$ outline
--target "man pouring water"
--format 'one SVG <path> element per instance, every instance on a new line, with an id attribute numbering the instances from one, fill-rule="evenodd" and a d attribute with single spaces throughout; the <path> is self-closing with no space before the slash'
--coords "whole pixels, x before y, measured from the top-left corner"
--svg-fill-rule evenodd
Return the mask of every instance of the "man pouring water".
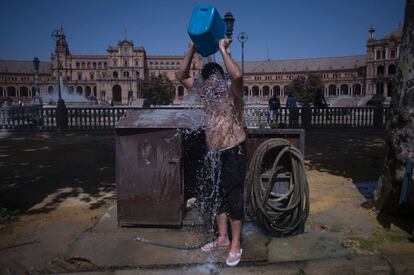
<path id="1" fill-rule="evenodd" d="M 200 53 L 200 46 L 203 41 L 198 41 L 197 46 L 190 42 L 187 52 L 176 75 L 178 80 L 190 91 L 197 89 L 204 107 L 205 115 L 204 128 L 209 157 L 214 159 L 209 162 L 215 164 L 210 167 L 213 172 L 213 180 L 203 183 L 218 186 L 212 189 L 216 198 L 213 213 L 216 219 L 218 230 L 218 236 L 214 241 L 204 245 L 201 249 L 206 252 L 226 248 L 230 250 L 226 261 L 227 265 L 234 266 L 239 263 L 243 252 L 240 245 L 240 239 L 242 224 L 242 220 L 244 216 L 243 196 L 246 165 L 246 156 L 245 147 L 246 133 L 244 126 L 242 85 L 242 74 L 237 64 L 228 53 L 229 40 L 224 38 L 217 41 L 218 49 L 222 57 L 226 70 L 231 78 L 231 83 L 228 88 L 223 68 L 219 64 L 212 62 L 205 64 L 201 72 L 200 80 L 196 80 L 190 76 L 190 67 L 196 51 Z M 229 217 L 233 237 L 230 242 L 227 232 L 227 221 Z"/>

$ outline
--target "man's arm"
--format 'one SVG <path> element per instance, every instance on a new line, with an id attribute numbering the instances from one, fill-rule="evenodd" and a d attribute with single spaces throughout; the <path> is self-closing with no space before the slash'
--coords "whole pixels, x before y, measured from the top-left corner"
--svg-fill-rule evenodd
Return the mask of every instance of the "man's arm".
<path id="1" fill-rule="evenodd" d="M 219 42 L 219 48 L 225 65 L 228 73 L 229 73 L 232 79 L 230 90 L 231 95 L 232 95 L 239 100 L 242 100 L 243 95 L 242 94 L 242 74 L 237 64 L 227 52 L 226 49 L 228 48 L 229 44 L 229 43 L 228 39 L 221 39 Z"/>
<path id="2" fill-rule="evenodd" d="M 186 54 L 183 61 L 182 61 L 178 70 L 176 73 L 176 77 L 178 81 L 180 81 L 187 90 L 189 90 L 192 88 L 194 80 L 193 79 L 190 75 L 190 68 L 193 57 L 195 53 L 195 49 L 194 45 L 190 40 L 190 43 Z"/>

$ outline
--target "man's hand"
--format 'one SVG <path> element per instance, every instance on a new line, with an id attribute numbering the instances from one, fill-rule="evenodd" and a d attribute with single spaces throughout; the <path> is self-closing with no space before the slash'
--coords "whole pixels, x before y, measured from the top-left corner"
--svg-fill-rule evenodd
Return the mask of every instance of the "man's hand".
<path id="1" fill-rule="evenodd" d="M 189 51 L 190 50 L 194 50 L 195 48 L 194 44 L 191 39 L 188 46 Z"/>
<path id="2" fill-rule="evenodd" d="M 221 51 L 225 51 L 229 46 L 230 43 L 228 39 L 226 38 L 219 40 L 219 47 Z"/>

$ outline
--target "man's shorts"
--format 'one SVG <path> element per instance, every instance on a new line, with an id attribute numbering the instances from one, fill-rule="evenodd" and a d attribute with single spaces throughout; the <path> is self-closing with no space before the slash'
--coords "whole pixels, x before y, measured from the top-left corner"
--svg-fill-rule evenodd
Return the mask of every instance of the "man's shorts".
<path id="1" fill-rule="evenodd" d="M 217 204 L 217 214 L 226 213 L 233 219 L 238 220 L 243 219 L 244 213 L 244 185 L 246 170 L 246 155 L 245 142 L 231 148 L 223 150 L 219 153 L 221 167 L 218 167 L 216 173 L 220 173 L 216 177 L 219 178 L 219 186 Z"/>

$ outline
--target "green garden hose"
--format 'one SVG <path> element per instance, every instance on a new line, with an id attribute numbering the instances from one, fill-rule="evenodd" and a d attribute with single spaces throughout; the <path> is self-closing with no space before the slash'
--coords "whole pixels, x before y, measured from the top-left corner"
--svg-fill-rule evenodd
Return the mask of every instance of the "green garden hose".
<path id="1" fill-rule="evenodd" d="M 248 212 L 253 219 L 267 231 L 274 236 L 280 237 L 294 235 L 302 232 L 309 213 L 309 188 L 306 176 L 303 156 L 299 150 L 292 145 L 288 140 L 275 138 L 264 141 L 259 145 L 250 160 L 249 168 L 246 177 L 250 198 L 250 204 L 248 208 Z M 281 193 L 276 193 L 274 187 L 277 182 L 277 176 L 283 170 L 288 170 L 290 173 L 289 186 L 287 192 Z M 271 151 L 278 152 L 271 168 L 267 173 L 269 176 L 268 184 L 264 184 L 261 179 L 262 178 L 263 168 L 262 164 L 265 157 Z M 281 166 L 281 159 L 287 154 L 288 160 L 288 165 Z"/>

